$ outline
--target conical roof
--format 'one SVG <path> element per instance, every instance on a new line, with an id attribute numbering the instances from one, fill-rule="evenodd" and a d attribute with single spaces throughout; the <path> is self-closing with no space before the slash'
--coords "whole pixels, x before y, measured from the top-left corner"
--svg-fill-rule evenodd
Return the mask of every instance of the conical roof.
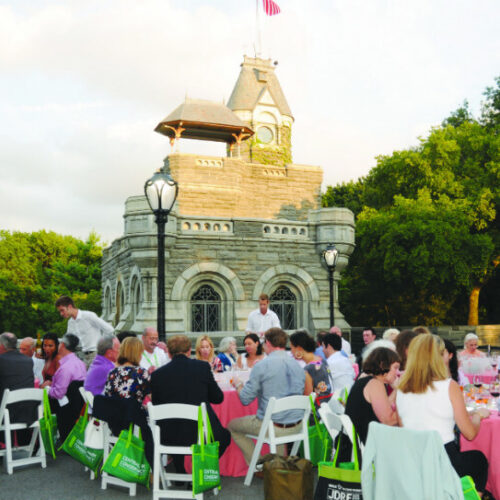
<path id="1" fill-rule="evenodd" d="M 228 102 L 227 106 L 234 111 L 241 110 L 253 110 L 256 106 L 260 98 L 267 88 L 280 113 L 293 118 L 292 113 L 275 73 L 275 69 L 270 59 L 266 60 L 244 56 L 244 61 L 241 65 L 241 70 L 237 81 Z"/>

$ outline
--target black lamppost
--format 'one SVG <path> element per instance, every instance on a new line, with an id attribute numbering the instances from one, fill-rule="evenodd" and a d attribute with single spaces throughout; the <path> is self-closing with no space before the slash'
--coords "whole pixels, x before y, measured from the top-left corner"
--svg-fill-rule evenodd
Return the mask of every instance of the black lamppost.
<path id="1" fill-rule="evenodd" d="M 323 257 L 329 272 L 329 295 L 330 317 L 330 327 L 334 326 L 334 315 L 333 292 L 333 276 L 336 266 L 338 258 L 339 253 L 337 249 L 333 243 L 329 244 L 323 252 Z"/>
<path id="2" fill-rule="evenodd" d="M 145 184 L 144 189 L 147 200 L 150 207 L 155 216 L 155 221 L 158 228 L 157 239 L 158 255 L 157 262 L 158 266 L 157 287 L 157 328 L 159 336 L 159 340 L 165 341 L 165 237 L 165 225 L 168 219 L 168 216 L 175 202 L 178 191 L 178 185 L 165 170 L 159 169 Z"/>

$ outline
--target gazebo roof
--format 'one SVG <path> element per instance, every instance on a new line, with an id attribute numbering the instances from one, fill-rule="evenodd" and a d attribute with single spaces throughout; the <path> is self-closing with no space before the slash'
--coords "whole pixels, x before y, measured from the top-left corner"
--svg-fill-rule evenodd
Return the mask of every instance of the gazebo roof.
<path id="1" fill-rule="evenodd" d="M 180 126 L 185 129 L 182 133 L 181 138 L 186 138 L 231 143 L 236 142 L 235 138 L 232 134 L 238 135 L 242 132 L 251 136 L 255 133 L 230 109 L 225 104 L 204 100 L 186 98 L 185 102 L 179 106 L 157 125 L 155 131 L 171 138 L 175 137 L 175 133 L 174 129 Z"/>

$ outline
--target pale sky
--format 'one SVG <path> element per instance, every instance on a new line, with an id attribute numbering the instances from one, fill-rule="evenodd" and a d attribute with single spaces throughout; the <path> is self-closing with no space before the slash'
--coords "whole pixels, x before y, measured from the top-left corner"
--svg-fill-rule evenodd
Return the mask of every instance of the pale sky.
<path id="1" fill-rule="evenodd" d="M 254 56 L 255 26 L 255 0 L 0 0 L 0 229 L 28 231 L 45 229 L 85 238 L 94 229 L 108 243 L 122 234 L 125 198 L 143 193 L 143 184 L 161 164 L 171 149 L 167 138 L 152 131 L 158 123 L 187 97 L 227 101 L 238 75 L 244 54 Z M 283 13 L 262 19 L 263 55 L 279 62 L 276 72 L 295 118 L 293 130 L 293 162 L 322 166 L 325 186 L 366 175 L 375 164 L 375 156 L 417 145 L 419 136 L 423 136 L 467 99 L 478 114 L 483 91 L 500 75 L 500 2 L 491 0 L 276 0 Z M 181 151 L 224 155 L 222 145 L 182 140 Z"/>

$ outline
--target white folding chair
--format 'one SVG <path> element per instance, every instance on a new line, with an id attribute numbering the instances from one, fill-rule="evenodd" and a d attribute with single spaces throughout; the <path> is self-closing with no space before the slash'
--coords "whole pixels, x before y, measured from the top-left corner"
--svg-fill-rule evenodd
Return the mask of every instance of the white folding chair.
<path id="1" fill-rule="evenodd" d="M 270 448 L 271 453 L 276 453 L 276 446 L 287 443 L 294 443 L 292 448 L 291 455 L 296 455 L 302 441 L 304 444 L 304 454 L 306 459 L 310 459 L 310 453 L 308 431 L 308 423 L 311 410 L 310 396 L 301 396 L 297 395 L 277 399 L 273 397 L 270 398 L 262 424 L 258 436 L 249 434 L 246 436 L 257 440 L 255 447 L 244 483 L 246 486 L 250 487 L 263 444 L 268 444 Z M 272 421 L 272 416 L 277 413 L 291 410 L 303 410 L 303 416 L 300 422 L 299 431 L 293 434 L 277 437 L 275 434 L 275 427 Z M 312 393 L 313 402 L 316 396 Z"/>
<path id="2" fill-rule="evenodd" d="M 166 473 L 162 465 L 161 460 L 162 455 L 192 455 L 190 446 L 183 446 L 163 445 L 161 442 L 161 434 L 158 422 L 169 419 L 182 419 L 198 421 L 199 406 L 183 404 L 170 404 L 154 405 L 149 402 L 148 407 L 151 428 L 153 433 L 154 445 L 153 488 L 153 500 L 157 500 L 161 498 L 193 498 L 193 496 L 192 491 L 171 489 L 172 481 L 179 481 L 192 482 L 192 474 Z M 206 407 L 205 403 L 201 403 L 204 424 L 207 418 Z M 203 500 L 203 494 L 198 494 L 194 498 Z M 204 425 L 205 439 L 207 439 L 206 425 Z M 218 494 L 218 489 L 213 489 L 214 494 Z M 160 479 L 162 487 L 160 489 Z"/>
<path id="3" fill-rule="evenodd" d="M 345 414 L 339 415 L 334 413 L 328 403 L 322 403 L 318 411 L 321 419 L 334 441 L 341 430 L 348 436 L 352 444 L 354 440 L 353 425 L 349 416 Z M 359 448 L 361 455 L 364 448 L 363 444 L 359 442 Z"/>
<path id="4" fill-rule="evenodd" d="M 92 412 L 93 405 L 94 399 L 94 395 L 89 391 L 87 389 L 86 391 L 82 385 L 80 388 L 79 386 L 79 391 L 85 404 L 88 404 L 88 409 L 89 417 Z M 93 480 L 95 479 L 95 474 L 93 470 L 90 470 L 90 479 Z M 89 467 L 85 467 L 85 471 L 89 471 Z"/>
<path id="5" fill-rule="evenodd" d="M 119 478 L 110 475 L 106 472 L 102 470 L 101 479 L 101 489 L 106 490 L 108 485 L 113 485 L 129 489 L 129 496 L 136 496 L 137 484 L 125 481 Z M 100 420 L 101 424 L 103 427 L 104 445 L 103 464 L 106 462 L 111 450 L 118 440 L 118 437 L 113 435 L 106 421 Z M 134 434 L 138 436 L 138 427 L 134 425 Z"/>
<path id="6" fill-rule="evenodd" d="M 38 420 L 43 417 L 43 389 L 28 388 L 11 391 L 8 388 L 4 390 L 3 397 L 0 406 L 0 430 L 4 431 L 5 439 L 5 449 L 0 451 L 0 456 L 4 455 L 4 464 L 8 473 L 12 475 L 14 467 L 17 467 L 31 464 L 40 463 L 42 468 L 46 468 L 46 460 L 45 451 L 40 433 L 39 421 L 37 420 L 30 425 L 23 423 L 11 422 L 9 410 L 7 406 L 14 403 L 25 402 L 38 402 Z M 32 436 L 29 445 L 13 447 L 11 432 L 24 429 L 33 429 Z M 26 457 L 14 459 L 13 452 L 28 452 Z M 33 456 L 35 444 L 38 438 L 39 446 L 37 453 Z"/>

